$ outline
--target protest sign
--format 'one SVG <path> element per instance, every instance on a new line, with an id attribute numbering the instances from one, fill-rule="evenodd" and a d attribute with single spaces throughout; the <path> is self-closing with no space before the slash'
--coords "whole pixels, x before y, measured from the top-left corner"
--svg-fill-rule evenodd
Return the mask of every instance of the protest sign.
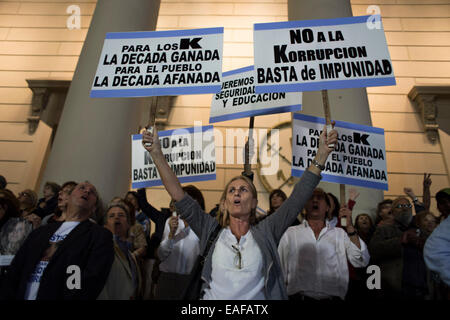
<path id="1" fill-rule="evenodd" d="M 374 19 L 374 16 L 357 16 L 357 17 L 317 20 L 295 21 L 259 24 L 254 24 L 254 53 L 256 86 L 255 93 L 280 92 L 311 91 L 327 89 L 336 89 L 377 86 L 395 85 L 395 79 L 383 28 L 381 24 L 379 28 L 369 28 L 369 19 Z"/>
<path id="2" fill-rule="evenodd" d="M 288 112 L 292 112 L 301 110 L 301 104 L 302 94 L 298 92 L 293 93 L 277 92 L 258 94 L 255 93 L 254 80 L 254 66 L 246 67 L 222 73 L 222 87 L 221 91 L 213 96 L 210 114 L 210 123 L 261 115 Z"/>
<path id="3" fill-rule="evenodd" d="M 385 147 L 384 129 L 356 124 L 340 121 L 336 121 L 335 129 L 338 131 L 338 141 L 335 146 L 335 150 L 328 159 L 325 170 L 321 173 L 324 181 L 358 186 L 377 189 L 388 190 Z M 292 152 L 293 156 L 292 163 L 292 175 L 297 177 L 301 176 L 305 169 L 308 168 L 315 156 L 319 141 L 319 137 L 325 123 L 325 119 L 301 114 L 294 113 L 293 127 Z"/>
<path id="4" fill-rule="evenodd" d="M 223 37 L 223 28 L 209 28 L 203 29 L 168 31 L 107 33 L 96 74 L 93 82 L 90 96 L 94 98 L 111 97 L 137 97 L 171 95 L 216 93 L 220 91 L 221 85 Z"/>
<path id="5" fill-rule="evenodd" d="M 159 139 L 161 143 L 162 151 L 169 165 L 178 178 L 181 183 L 209 180 L 216 180 L 216 174 L 215 147 L 214 141 L 213 126 L 201 126 L 188 128 L 171 130 L 158 132 Z M 162 185 L 162 181 L 150 155 L 144 148 L 142 144 L 142 134 L 132 135 L 132 188 L 138 188 Z"/>

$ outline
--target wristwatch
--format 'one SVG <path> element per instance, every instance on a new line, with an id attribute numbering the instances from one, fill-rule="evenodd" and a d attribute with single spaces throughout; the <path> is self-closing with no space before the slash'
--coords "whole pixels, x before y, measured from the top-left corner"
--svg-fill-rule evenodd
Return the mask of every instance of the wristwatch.
<path id="1" fill-rule="evenodd" d="M 351 236 L 353 236 L 357 234 L 356 230 L 350 233 L 348 233 L 349 238 Z"/>
<path id="2" fill-rule="evenodd" d="M 321 170 L 325 170 L 325 166 L 320 164 L 314 159 L 312 160 L 312 164 Z"/>

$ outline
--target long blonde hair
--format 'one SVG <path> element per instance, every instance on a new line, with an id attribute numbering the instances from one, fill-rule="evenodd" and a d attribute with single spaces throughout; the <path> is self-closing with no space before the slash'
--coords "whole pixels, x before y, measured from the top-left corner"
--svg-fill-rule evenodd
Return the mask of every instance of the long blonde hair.
<path id="1" fill-rule="evenodd" d="M 229 212 L 225 209 L 224 205 L 226 198 L 228 189 L 231 183 L 237 180 L 243 180 L 249 185 L 253 198 L 257 200 L 257 193 L 256 188 L 253 183 L 250 179 L 244 176 L 235 176 L 228 182 L 221 196 L 220 201 L 218 213 L 216 217 L 219 224 L 223 227 L 227 227 L 230 222 L 230 217 Z M 249 218 L 250 225 L 254 225 L 257 221 L 256 216 L 256 208 L 252 208 L 250 215 L 250 220 Z"/>

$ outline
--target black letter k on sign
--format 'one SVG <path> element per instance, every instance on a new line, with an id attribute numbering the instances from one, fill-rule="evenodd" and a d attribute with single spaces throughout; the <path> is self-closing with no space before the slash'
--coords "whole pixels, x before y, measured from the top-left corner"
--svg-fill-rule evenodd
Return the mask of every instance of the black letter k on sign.
<path id="1" fill-rule="evenodd" d="M 369 136 L 368 134 L 364 134 L 360 135 L 362 134 L 355 132 L 353 134 L 354 139 L 354 143 L 362 144 L 366 145 L 370 145 L 367 139 Z"/>
<path id="2" fill-rule="evenodd" d="M 201 38 L 195 38 L 191 39 L 187 38 L 183 39 L 180 39 L 180 49 L 187 49 L 191 48 L 196 49 L 201 49 L 201 46 L 197 43 L 203 38 L 199 37 Z"/>

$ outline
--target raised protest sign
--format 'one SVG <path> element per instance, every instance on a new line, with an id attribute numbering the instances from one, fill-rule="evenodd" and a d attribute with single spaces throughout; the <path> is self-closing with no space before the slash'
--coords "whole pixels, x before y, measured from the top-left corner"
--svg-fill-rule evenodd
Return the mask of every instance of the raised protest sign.
<path id="1" fill-rule="evenodd" d="M 288 112 L 292 112 L 301 110 L 301 104 L 302 94 L 298 92 L 294 93 L 277 92 L 260 94 L 255 94 L 254 81 L 254 66 L 246 67 L 222 73 L 222 90 L 213 96 L 210 114 L 210 123 L 261 115 Z"/>
<path id="2" fill-rule="evenodd" d="M 338 131 L 338 141 L 333 152 L 327 161 L 325 170 L 321 174 L 324 181 L 358 186 L 377 189 L 388 190 L 385 147 L 384 129 L 356 124 L 340 121 L 336 121 L 335 129 Z M 292 175 L 297 177 L 301 176 L 305 169 L 308 168 L 315 156 L 319 141 L 319 137 L 325 123 L 325 119 L 301 114 L 294 113 L 292 148 L 293 159 L 292 160 Z"/>
<path id="3" fill-rule="evenodd" d="M 336 89 L 377 86 L 395 85 L 395 79 L 383 28 L 381 22 L 378 28 L 373 28 L 368 19 L 382 20 L 380 16 L 359 16 L 354 17 L 320 20 L 313 20 L 258 24 L 254 24 L 254 53 L 256 86 L 255 93 L 278 92 L 313 91 L 327 89 Z"/>
<path id="4" fill-rule="evenodd" d="M 96 74 L 93 82 L 90 96 L 94 98 L 111 97 L 137 97 L 171 95 L 216 93 L 220 91 L 221 85 L 223 34 L 223 28 L 200 29 L 172 31 L 107 33 Z"/>
<path id="5" fill-rule="evenodd" d="M 181 183 L 209 180 L 216 180 L 216 174 L 215 147 L 214 141 L 213 126 L 201 126 L 188 128 L 164 131 L 158 132 L 161 144 L 162 151 L 168 163 L 178 178 Z M 144 148 L 142 144 L 142 134 L 132 135 L 132 188 L 138 188 L 162 185 L 162 181 L 149 153 Z"/>

